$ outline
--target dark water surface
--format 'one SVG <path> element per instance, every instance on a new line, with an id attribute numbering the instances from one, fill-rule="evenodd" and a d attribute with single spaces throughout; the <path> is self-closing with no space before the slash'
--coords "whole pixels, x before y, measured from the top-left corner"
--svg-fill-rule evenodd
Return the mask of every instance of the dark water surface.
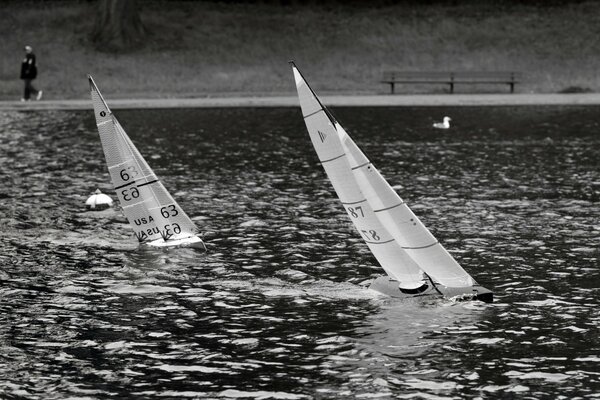
<path id="1" fill-rule="evenodd" d="M 316 159 L 298 109 L 217 109 L 118 111 L 117 116 L 165 185 L 202 230 L 209 250 L 205 255 L 190 249 L 156 250 L 139 247 L 119 209 L 86 213 L 83 202 L 98 187 L 114 198 L 92 112 L 0 112 L 0 193 L 2 236 L 0 247 L 0 399 L 184 399 L 188 398 L 245 399 L 317 399 L 600 398 L 600 130 L 597 107 L 504 107 L 500 108 L 345 108 L 334 110 L 344 126 L 423 221 L 479 283 L 495 291 L 496 303 L 391 300 L 367 290 L 368 280 L 382 273 L 346 216 Z M 454 126 L 448 131 L 435 131 L 429 126 L 446 115 L 452 116 Z"/>

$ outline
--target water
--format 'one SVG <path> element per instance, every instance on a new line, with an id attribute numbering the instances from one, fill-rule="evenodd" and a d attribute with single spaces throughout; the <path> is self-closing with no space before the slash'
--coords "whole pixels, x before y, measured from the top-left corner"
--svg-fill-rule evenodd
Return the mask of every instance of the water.
<path id="1" fill-rule="evenodd" d="M 600 142 L 597 107 L 506 107 L 498 108 L 342 108 L 334 111 L 353 137 L 424 222 L 480 284 L 495 291 L 496 302 L 402 301 L 379 296 L 366 288 L 368 281 L 382 273 L 348 220 L 315 156 L 298 109 L 227 109 L 119 111 L 116 115 L 166 186 L 201 229 L 210 252 L 202 254 L 190 249 L 156 250 L 139 247 L 120 211 L 85 212 L 84 201 L 97 187 L 114 197 L 91 112 L 0 112 L 0 194 L 2 233 L 0 256 L 0 397 L 9 399 L 202 398 L 230 399 L 511 398 L 597 398 L 600 391 L 600 285 L 599 256 Z M 450 114 L 454 127 L 449 131 L 433 131 L 430 124 Z"/>

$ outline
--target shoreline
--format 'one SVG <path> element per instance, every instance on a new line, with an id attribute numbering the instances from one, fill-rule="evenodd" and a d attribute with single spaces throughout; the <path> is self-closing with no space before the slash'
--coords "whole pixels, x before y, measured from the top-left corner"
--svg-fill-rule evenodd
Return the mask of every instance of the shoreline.
<path id="1" fill-rule="evenodd" d="M 438 94 L 416 95 L 331 95 L 321 96 L 321 100 L 326 106 L 337 107 L 423 107 L 464 106 L 522 106 L 545 105 L 600 105 L 600 93 L 577 93 L 573 94 Z M 147 109 L 170 108 L 225 108 L 234 107 L 247 108 L 298 107 L 299 103 L 296 95 L 289 96 L 252 96 L 148 99 L 118 99 L 106 101 L 112 109 Z M 0 111 L 76 110 L 88 110 L 92 109 L 91 99 L 75 99 L 73 100 L 46 100 L 25 102 L 17 101 L 0 101 Z"/>

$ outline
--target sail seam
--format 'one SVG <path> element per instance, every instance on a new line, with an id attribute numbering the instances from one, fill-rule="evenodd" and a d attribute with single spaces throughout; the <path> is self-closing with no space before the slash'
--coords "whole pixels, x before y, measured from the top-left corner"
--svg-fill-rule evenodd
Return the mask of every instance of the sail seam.
<path id="1" fill-rule="evenodd" d="M 304 120 L 305 119 L 318 113 L 321 111 L 323 111 L 323 109 L 320 109 L 316 111 L 306 115 L 307 116 L 303 116 Z"/>
<path id="2" fill-rule="evenodd" d="M 322 164 L 327 163 L 333 161 L 334 161 L 347 155 L 345 153 L 341 155 L 333 158 L 321 161 L 320 159 L 320 163 Z"/>
<path id="3" fill-rule="evenodd" d="M 380 241 L 376 242 L 370 241 L 365 240 L 366 243 L 371 244 L 384 244 L 389 243 L 394 241 L 396 240 L 392 238 L 392 239 L 382 242 Z"/>
<path id="4" fill-rule="evenodd" d="M 374 210 L 375 213 L 380 212 L 386 211 L 400 206 L 404 204 L 405 204 L 405 202 L 401 202 L 397 204 L 392 206 L 380 209 Z"/>
<path id="5" fill-rule="evenodd" d="M 104 121 L 95 125 L 99 126 L 97 127 L 99 127 L 107 123 L 112 122 L 112 120 L 107 120 L 105 121 Z"/>
<path id="6" fill-rule="evenodd" d="M 401 246 L 403 250 L 404 249 L 423 249 L 435 246 L 435 245 L 439 244 L 439 241 L 437 241 L 429 245 L 416 247 L 409 247 Z"/>
<path id="7" fill-rule="evenodd" d="M 353 170 L 359 169 L 363 167 L 371 164 L 371 162 L 369 161 L 365 163 L 351 168 Z"/>

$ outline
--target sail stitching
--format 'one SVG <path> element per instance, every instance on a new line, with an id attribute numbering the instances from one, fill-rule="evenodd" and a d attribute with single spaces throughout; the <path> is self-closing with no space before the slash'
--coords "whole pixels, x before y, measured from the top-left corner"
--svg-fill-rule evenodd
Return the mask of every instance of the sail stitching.
<path id="1" fill-rule="evenodd" d="M 107 123 L 111 122 L 111 120 L 107 120 L 102 122 L 95 125 L 97 125 L 97 127 L 99 127 Z"/>
<path id="2" fill-rule="evenodd" d="M 320 159 L 320 163 L 322 164 L 327 163 L 333 161 L 334 161 L 347 155 L 345 153 L 343 154 L 333 158 L 321 161 Z"/>
<path id="3" fill-rule="evenodd" d="M 374 210 L 373 210 L 375 213 L 380 212 L 386 211 L 400 206 L 404 204 L 405 204 L 405 202 L 401 202 L 397 204 L 392 206 L 380 209 Z"/>

